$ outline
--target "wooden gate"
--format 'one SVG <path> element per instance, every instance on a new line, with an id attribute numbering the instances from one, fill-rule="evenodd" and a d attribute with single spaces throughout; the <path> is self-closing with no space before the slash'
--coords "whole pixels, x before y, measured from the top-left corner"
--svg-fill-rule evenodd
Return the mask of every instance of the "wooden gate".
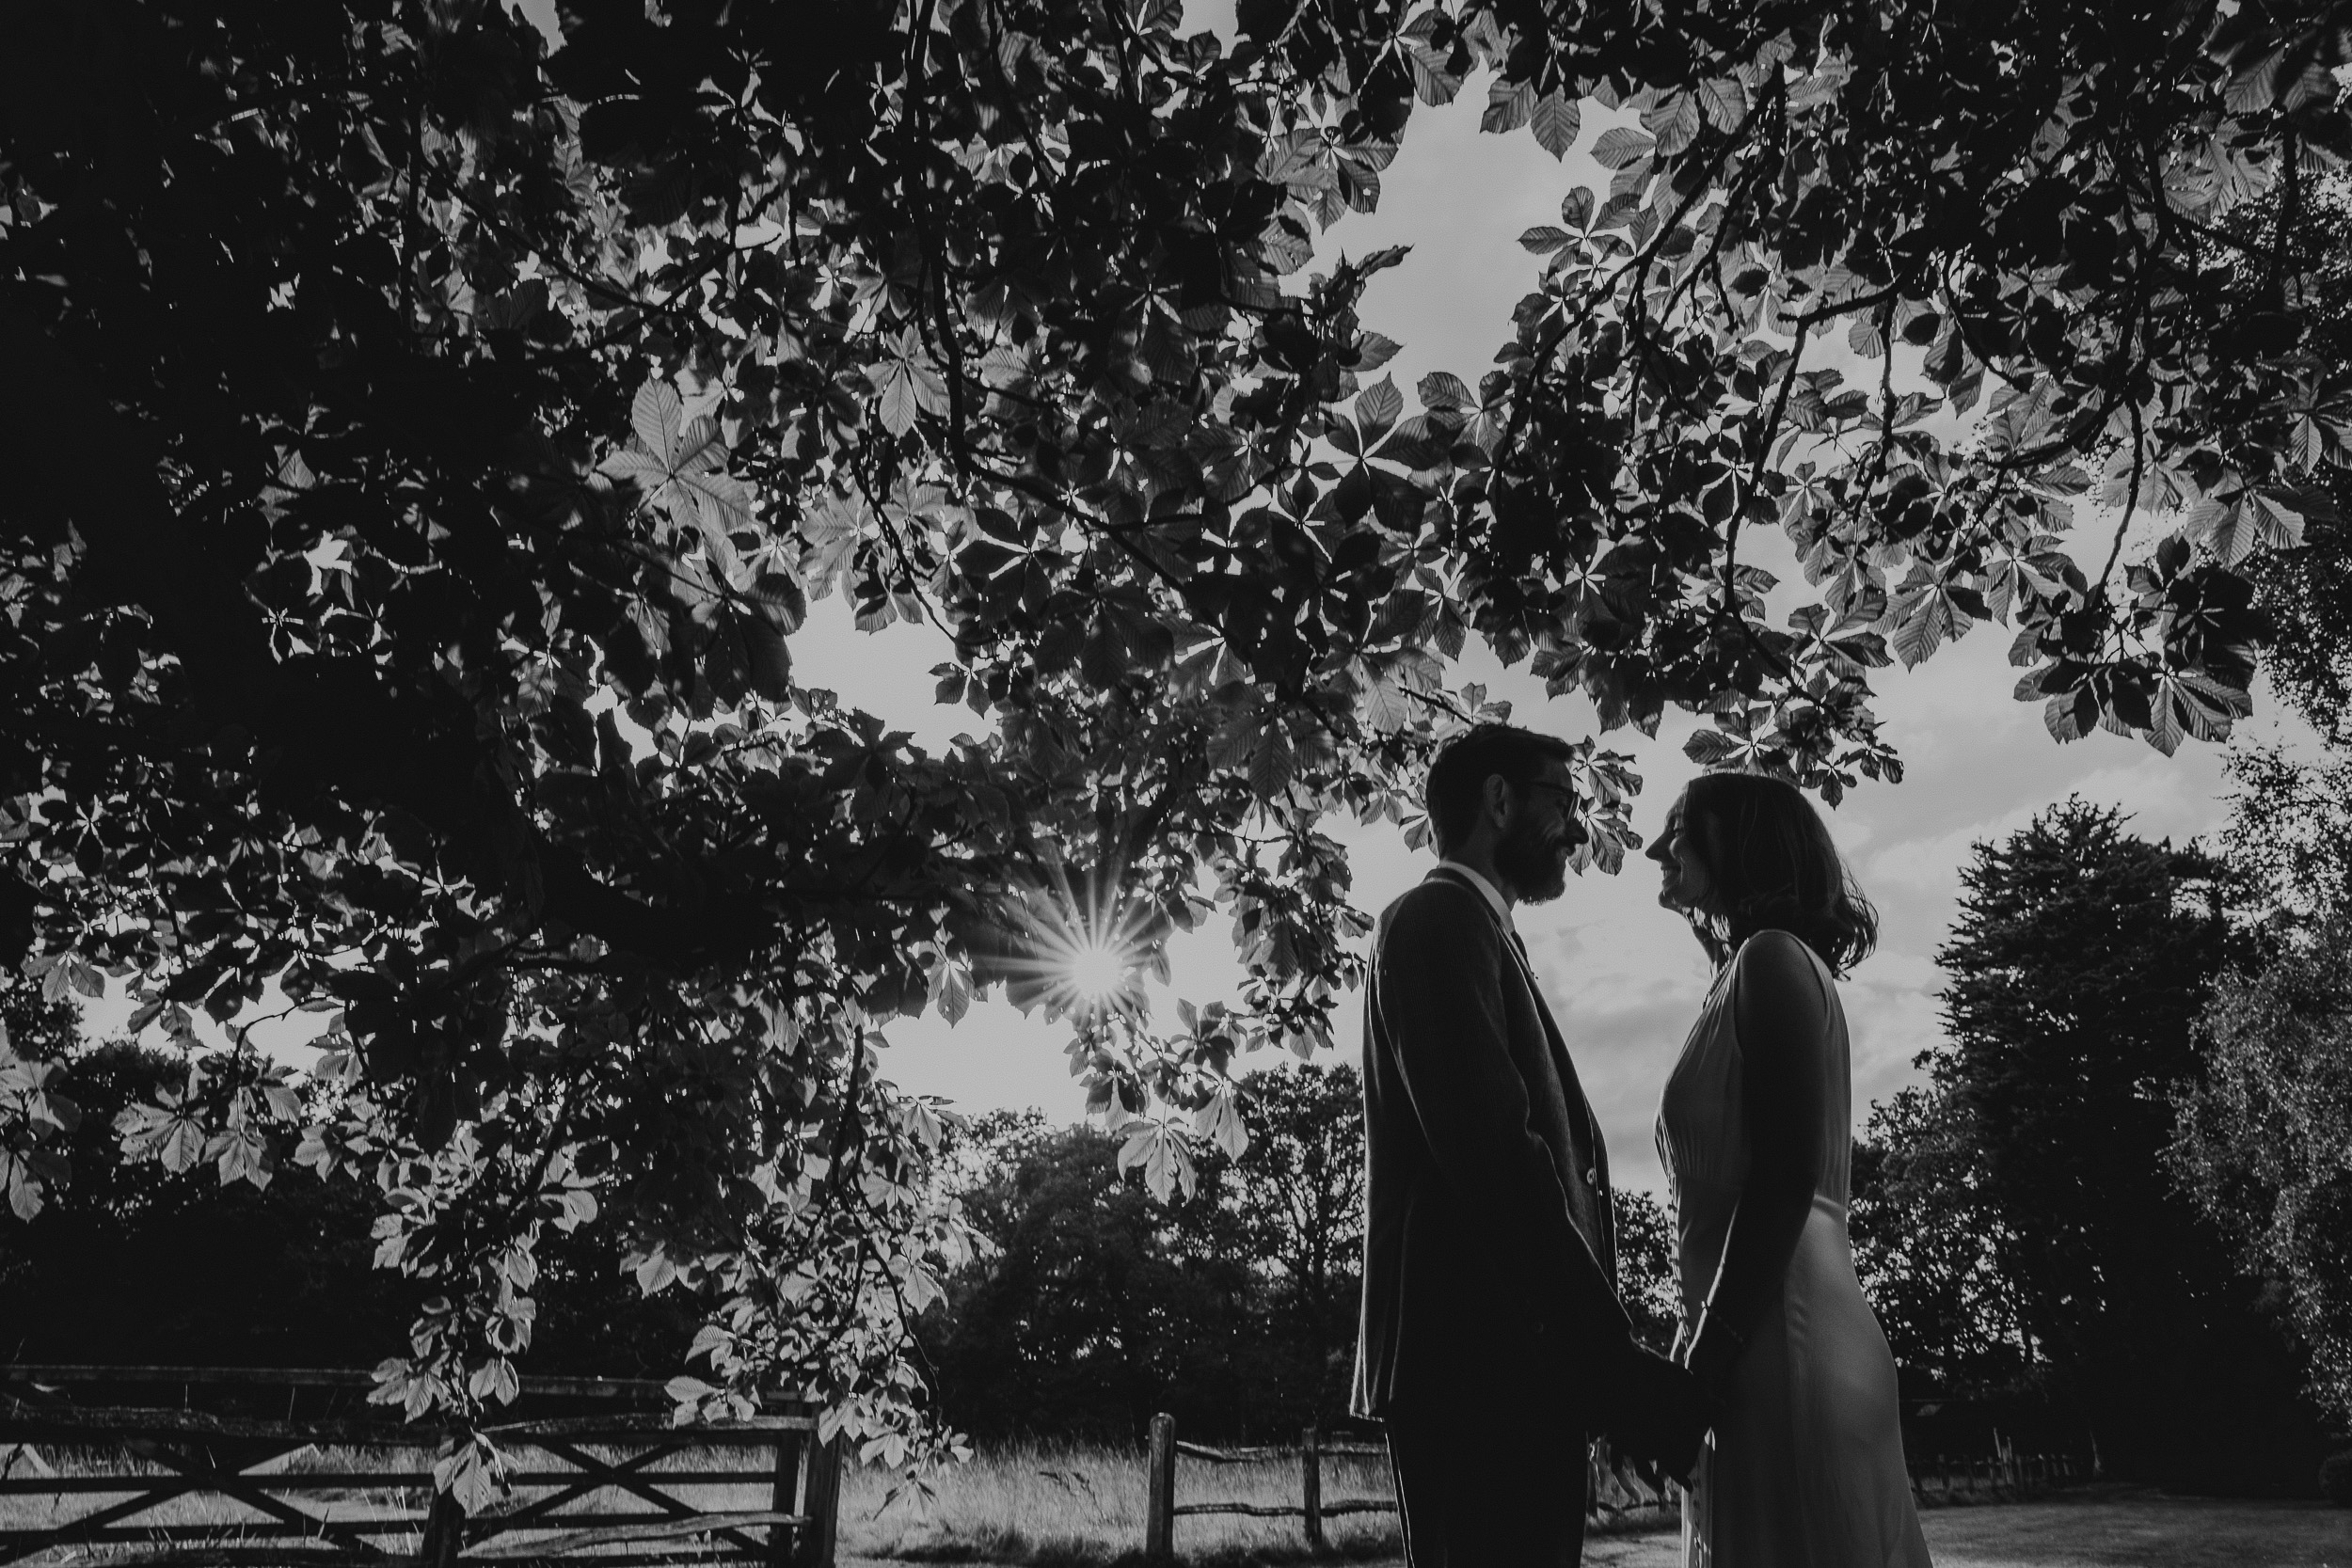
<path id="1" fill-rule="evenodd" d="M 837 1499 L 839 1444 L 818 1445 L 814 1410 L 786 1396 L 739 1424 L 674 1426 L 660 1384 L 613 1379 L 524 1379 L 522 1404 L 605 1405 L 592 1414 L 546 1416 L 485 1430 L 510 1459 L 509 1491 L 495 1508 L 469 1519 L 433 1487 L 433 1459 L 443 1431 L 397 1421 L 360 1402 L 373 1380 L 367 1372 L 166 1368 L 16 1367 L 0 1370 L 0 1565 L 95 1545 L 108 1560 L 151 1564 L 387 1563 L 422 1559 L 485 1563 L 578 1556 L 602 1568 L 691 1560 L 756 1561 L 766 1568 L 832 1568 Z M 77 1387 L 181 1388 L 181 1406 L 93 1404 L 69 1396 Z M 196 1387 L 235 1403 L 284 1395 L 284 1415 L 223 1414 L 187 1407 Z M 299 1417 L 306 1391 L 312 1403 L 347 1408 Z"/>

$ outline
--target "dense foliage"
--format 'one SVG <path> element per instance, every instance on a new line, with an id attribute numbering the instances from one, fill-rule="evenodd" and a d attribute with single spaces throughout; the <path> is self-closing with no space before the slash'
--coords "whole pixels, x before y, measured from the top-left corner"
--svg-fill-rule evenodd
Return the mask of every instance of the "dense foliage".
<path id="1" fill-rule="evenodd" d="M 946 1296 L 921 1324 L 928 1359 L 948 1418 L 977 1437 L 1087 1435 L 1124 1443 L 1140 1439 L 1155 1411 L 1175 1413 L 1183 1430 L 1200 1437 L 1294 1436 L 1298 1426 L 1343 1415 L 1354 1348 L 1360 1231 L 1360 1085 L 1352 1068 L 1250 1071 L 1237 1081 L 1249 1146 L 1238 1158 L 1215 1150 L 1200 1163 L 1193 1197 L 1170 1204 L 1151 1195 L 1139 1171 L 1120 1171 L 1117 1136 L 1091 1127 L 1053 1128 L 1037 1111 L 980 1117 L 961 1139 L 949 1166 L 987 1255 L 947 1278 Z"/>
<path id="2" fill-rule="evenodd" d="M 2249 562 L 2258 611 L 2268 622 L 2266 668 L 2274 689 L 2338 748 L 2352 742 L 2352 653 L 2343 634 L 2352 621 L 2352 475 L 2339 467 L 2327 475 L 2333 515 L 2314 515 L 2298 542 Z M 2314 183 L 2310 215 L 2294 241 L 2309 261 L 2296 269 L 2312 350 L 2329 364 L 2352 365 L 2352 182 L 2339 169 Z M 2241 256 L 2239 266 L 2254 264 Z"/>
<path id="3" fill-rule="evenodd" d="M 374 1271 L 369 1232 L 377 1196 L 352 1183 L 294 1180 L 222 1182 L 209 1166 L 171 1172 L 157 1162 L 122 1159 L 121 1114 L 184 1086 L 188 1064 L 180 1053 L 115 1041 L 79 1054 L 72 1066 L 75 1102 L 83 1114 L 63 1149 L 76 1174 L 0 1250 L 0 1346 L 16 1361 L 41 1364 L 346 1368 L 368 1365 L 403 1341 L 427 1290 Z M 675 1292 L 646 1298 L 623 1268 L 617 1240 L 594 1227 L 542 1240 L 530 1370 L 537 1373 L 666 1378 L 673 1375 L 696 1326 L 696 1313 Z"/>
<path id="4" fill-rule="evenodd" d="M 2005 838 L 1974 847 L 1955 930 L 1937 958 L 1952 978 L 1945 995 L 1947 1041 L 1921 1057 L 1931 1082 L 1874 1116 L 1857 1205 L 1858 1254 L 1899 1356 L 1955 1394 L 2038 1387 L 2095 1441 L 2109 1472 L 2205 1490 L 2307 1490 L 2322 1451 L 2320 1414 L 2298 1397 L 2301 1348 L 2273 1296 L 2234 1268 L 2228 1238 L 2176 1190 L 2168 1161 L 2179 1099 L 2213 1081 L 2193 1032 L 2233 951 L 2221 867 L 2201 851 L 2149 843 L 2128 832 L 2119 813 L 2071 799 Z"/>
<path id="5" fill-rule="evenodd" d="M 2200 1022 L 2204 1074 L 2182 1098 L 2171 1154 L 2179 1182 L 2230 1241 L 2242 1267 L 2276 1292 L 2309 1354 L 2309 1390 L 2340 1426 L 2352 1430 L 2352 761 L 2337 751 L 2313 765 L 2258 751 L 2233 760 L 2239 789 L 2223 847 L 2259 956 L 2222 979 Z"/>
<path id="6" fill-rule="evenodd" d="M 1851 1172 L 1850 1233 L 1859 1273 L 1912 1395 L 1980 1396 L 2022 1383 L 2034 1362 L 2034 1345 L 2019 1323 L 2019 1305 L 1994 1244 L 1999 1219 L 1982 1177 L 1974 1119 L 1947 1089 L 1930 1085 L 1907 1087 L 1871 1108 L 1867 1130 L 1855 1142 Z"/>
<path id="7" fill-rule="evenodd" d="M 1238 43 L 1178 36 L 1175 0 L 672 0 L 559 4 L 560 46 L 485 0 L 12 3 L 0 15 L 0 415 L 11 461 L 0 567 L 0 927 L 55 999 L 116 980 L 193 1056 L 187 1081 L 128 1115 L 132 1149 L 258 1184 L 290 1161 L 373 1195 L 376 1257 L 427 1293 L 380 1396 L 463 1420 L 513 1391 L 547 1234 L 608 1226 L 647 1291 L 686 1290 L 707 1316 L 683 1402 L 725 1411 L 774 1378 L 810 1385 L 872 1455 L 929 1440 L 907 1331 L 973 1234 L 926 1174 L 942 1119 L 875 1083 L 875 1031 L 1001 978 L 1058 1007 L 1056 960 L 1106 927 L 1139 969 L 1167 927 L 1230 916 L 1248 979 L 1240 1003 L 1154 1031 L 1131 1010 L 1077 1009 L 1073 1049 L 1095 1101 L 1157 1192 L 1192 1184 L 1195 1138 L 1237 1150 L 1236 1051 L 1322 1042 L 1361 926 L 1327 814 L 1399 818 L 1436 727 L 1481 706 L 1444 672 L 1469 635 L 1644 729 L 1671 703 L 1715 715 L 1698 755 L 1786 770 L 1830 795 L 1899 768 L 1870 718 L 1867 670 L 2001 619 L 2061 739 L 2102 722 L 2172 746 L 2226 733 L 2253 669 L 2249 561 L 2296 538 L 2352 429 L 2339 369 L 2305 343 L 2306 187 L 2345 148 L 2332 9 L 2310 7 L 1534 4 L 1529 0 L 1244 5 Z M 1367 206 L 1417 103 L 1446 101 L 1484 71 L 1489 125 L 1565 150 L 1592 113 L 1610 190 L 1571 192 L 1492 372 L 1423 377 L 1410 411 L 1357 303 L 1385 252 L 1302 278 L 1315 228 Z M 866 627 L 920 617 L 953 640 L 939 695 L 975 709 L 974 737 L 936 756 L 793 679 L 789 641 L 812 597 L 842 592 Z M 67 1127 L 51 1064 L 11 1059 L 0 1093 L 12 1203 L 40 1208 Z M 248 1044 L 197 1053 L 194 1024 L 285 1006 L 330 1020 L 315 1099 Z M 1588 741 L 1579 771 L 1593 864 L 1616 864 L 1635 780 Z M 1742 531 L 1783 527 L 1816 591 L 1774 626 Z M 1829 330 L 1880 362 L 1876 385 L 1847 388 L 1804 355 Z M 2072 505 L 2119 508 L 2112 546 L 2066 556 Z M 442 1477 L 478 1506 L 495 1456 L 461 1443 Z M 1931 417 L 1984 404 L 1981 435 L 1953 448 Z M 2140 515 L 2169 531 L 2142 560 L 2122 556 Z"/>

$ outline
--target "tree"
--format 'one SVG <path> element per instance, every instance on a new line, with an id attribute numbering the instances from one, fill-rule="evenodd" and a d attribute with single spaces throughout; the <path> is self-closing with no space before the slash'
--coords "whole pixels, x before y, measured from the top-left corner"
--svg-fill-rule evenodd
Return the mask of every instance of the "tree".
<path id="1" fill-rule="evenodd" d="M 12 975 L 0 975 L 0 1189 L 16 1219 L 29 1222 L 40 1213 L 54 1184 L 71 1178 L 72 1163 L 65 1150 L 81 1121 L 81 1108 L 57 1086 L 65 1057 L 76 1042 L 77 1011 L 68 1004 Z"/>
<path id="2" fill-rule="evenodd" d="M 1716 11 L 1500 0 L 1246 8 L 1239 45 L 1177 36 L 1174 0 L 830 0 L 786 8 L 601 0 L 559 5 L 560 47 L 486 0 L 365 0 L 358 6 L 106 0 L 0 12 L 0 420 L 7 436 L 0 927 L 54 999 L 118 979 L 176 1040 L 280 1001 L 331 1019 L 318 1118 L 246 1039 L 198 1054 L 184 1091 L 143 1109 L 135 1148 L 257 1183 L 288 1159 L 383 1193 L 381 1259 L 447 1301 L 388 1362 L 381 1397 L 465 1424 L 514 1388 L 543 1237 L 595 1224 L 620 1237 L 646 1291 L 687 1291 L 708 1319 L 681 1401 L 724 1412 L 773 1378 L 809 1385 L 872 1457 L 930 1443 L 907 1329 L 972 1238 L 924 1175 L 945 1119 L 875 1083 L 876 1031 L 1001 979 L 1041 988 L 1089 927 L 1116 927 L 1145 964 L 1161 930 L 1231 913 L 1248 977 L 1237 1006 L 1162 1036 L 1126 1013 L 1080 1010 L 1075 1045 L 1095 1102 L 1160 1192 L 1190 1181 L 1194 1134 L 1233 1136 L 1232 1054 L 1323 1041 L 1361 927 L 1327 813 L 1399 818 L 1438 727 L 1485 710 L 1444 669 L 1470 633 L 1622 723 L 1654 728 L 1668 703 L 1716 715 L 1699 755 L 1788 772 L 1829 795 L 1899 769 L 1869 712 L 1867 670 L 2001 618 L 2061 738 L 2105 721 L 2172 746 L 2226 733 L 2253 671 L 2248 561 L 2323 514 L 2313 475 L 2345 454 L 2340 372 L 2306 341 L 2307 169 L 2345 149 L 2329 9 L 1765 5 Z M 1488 124 L 1565 150 L 1587 103 L 1642 117 L 1595 145 L 1613 178 L 1525 241 L 1549 258 L 1493 372 L 1423 377 L 1410 414 L 1357 306 L 1389 251 L 1301 280 L 1314 227 L 1370 204 L 1416 102 L 1441 103 L 1490 69 Z M 867 627 L 921 617 L 954 640 L 939 690 L 991 722 L 942 757 L 792 679 L 789 639 L 811 598 L 840 591 Z M 1629 843 L 1626 762 L 1586 741 L 1577 768 L 1597 865 Z M 1772 627 L 1743 529 L 1790 531 L 1820 597 Z M 14 1076 L 0 1101 L 21 1208 L 50 1172 L 24 1153 L 59 1132 Z M 2123 512 L 2096 578 L 2060 550 L 2070 496 Z M 1813 335 L 1836 324 L 1882 366 L 1874 390 L 1803 366 Z M 2180 524 L 2117 585 L 2122 542 L 2142 506 Z M 1954 450 L 1922 422 L 1987 398 L 1985 436 Z M 479 1507 L 497 1456 L 468 1443 L 443 1472 Z"/>
<path id="3" fill-rule="evenodd" d="M 2352 648 L 2347 648 L 2344 630 L 2352 625 L 2352 524 L 2346 516 L 2352 485 L 2339 469 L 2327 475 L 2334 515 L 2313 516 L 2299 543 L 2249 561 L 2258 610 L 2270 622 L 2268 671 L 2274 689 L 2338 748 L 2352 740 Z M 2337 170 L 2314 181 L 2311 221 L 2287 238 L 2312 259 L 2296 272 L 2314 349 L 2329 363 L 2352 363 L 2352 262 L 2347 262 L 2347 242 L 2352 242 L 2352 184 Z M 2260 264 L 2251 257 L 2240 258 L 2241 268 Z"/>
<path id="4" fill-rule="evenodd" d="M 1242 1114 L 1250 1140 L 1224 1182 L 1225 1199 L 1244 1227 L 1250 1258 L 1275 1274 L 1269 1292 L 1294 1340 L 1304 1370 L 1308 1418 L 1343 1413 L 1353 1368 L 1360 1275 L 1364 1169 L 1361 1078 L 1356 1069 L 1343 1064 L 1320 1070 L 1301 1067 L 1254 1071 L 1240 1079 Z"/>
<path id="5" fill-rule="evenodd" d="M 1664 1206 L 1647 1193 L 1627 1190 L 1614 1195 L 1617 1243 L 1618 1291 L 1629 1310 L 1638 1337 L 1658 1350 L 1669 1350 L 1676 1343 L 1681 1313 L 1677 1262 L 1678 1245 L 1673 1223 Z"/>
<path id="6" fill-rule="evenodd" d="M 985 1255 L 946 1279 L 945 1295 L 925 1320 L 927 1353 L 946 1412 L 963 1428 L 982 1436 L 1044 1435 L 1130 1443 L 1140 1439 L 1155 1411 L 1172 1411 L 1188 1430 L 1216 1435 L 1248 1429 L 1275 1354 L 1265 1346 L 1260 1288 L 1234 1223 L 1214 1197 L 1171 1208 L 1148 1192 L 1139 1173 L 1120 1170 L 1118 1138 L 1086 1125 L 1052 1130 L 1035 1114 L 996 1121 L 987 1130 L 996 1156 L 964 1196 L 974 1226 L 989 1243 Z"/>
<path id="7" fill-rule="evenodd" d="M 60 1151 L 72 1173 L 0 1253 L 0 1322 L 10 1325 L 5 1348 L 17 1361 L 70 1364 L 346 1367 L 367 1364 L 404 1338 L 424 1293 L 412 1282 L 377 1276 L 370 1230 L 378 1196 L 352 1183 L 293 1179 L 223 1183 L 210 1167 L 167 1170 L 159 1161 L 125 1161 L 120 1123 L 137 1124 L 135 1108 L 184 1087 L 189 1065 L 180 1053 L 116 1040 L 78 1053 L 72 1067 L 81 1117 Z M 589 1227 L 541 1243 L 532 1370 L 551 1374 L 669 1377 L 695 1333 L 694 1316 L 675 1294 L 646 1298 L 634 1285 L 614 1238 Z M 12 1030 L 21 1044 L 41 1039 L 60 1054 L 72 1039 L 71 1008 L 45 1031 Z M 38 1002 L 38 990 L 21 984 L 10 1000 Z"/>
<path id="8" fill-rule="evenodd" d="M 188 1066 L 179 1053 L 116 1041 L 79 1055 L 72 1068 L 82 1116 L 70 1143 L 71 1177 L 0 1254 L 0 1320 L 11 1324 L 7 1350 L 19 1360 L 54 1363 L 330 1367 L 354 1366 L 404 1334 L 420 1303 L 412 1283 L 372 1280 L 370 1229 L 375 1196 L 345 1182 L 222 1183 L 210 1168 L 167 1171 L 155 1162 L 125 1163 L 116 1118 L 185 1085 Z"/>
<path id="9" fill-rule="evenodd" d="M 2210 1063 L 2207 1076 L 2185 1095 L 2172 1151 L 2174 1170 L 2249 1269 L 2279 1284 L 2289 1319 L 2308 1351 L 2310 1392 L 2338 1425 L 2352 1423 L 2352 974 L 2342 957 L 2349 932 L 2340 925 L 2323 928 L 2328 944 L 2298 948 L 2256 973 L 2225 978 L 2202 1020 Z"/>
<path id="10" fill-rule="evenodd" d="M 1360 1082 L 1343 1067 L 1255 1070 L 1237 1081 L 1249 1146 L 1238 1158 L 1213 1148 L 1196 1164 L 1193 1198 L 1171 1205 L 1151 1196 L 1139 1171 L 1120 1172 L 1117 1139 L 1087 1127 L 1054 1129 L 1037 1110 L 980 1117 L 950 1141 L 950 1180 L 987 1245 L 986 1255 L 950 1277 L 925 1330 L 947 1410 L 974 1433 L 1139 1437 L 1152 1411 L 1172 1410 L 1194 1433 L 1281 1437 L 1343 1410 L 1354 1346 L 1361 1179 Z"/>
<path id="11" fill-rule="evenodd" d="M 2017 1386 L 2035 1362 L 2035 1347 L 2019 1321 L 2019 1307 L 1996 1243 L 2001 1223 L 1984 1190 L 1972 1117 L 1948 1091 L 1911 1087 L 1872 1107 L 1867 1132 L 1853 1147 L 1850 1189 L 1851 1232 L 1857 1270 L 1910 1392 L 1977 1398 Z"/>
<path id="12" fill-rule="evenodd" d="M 2352 834 L 2352 765 L 2338 752 L 2317 765 L 2298 765 L 2275 752 L 2249 752 L 2232 762 L 2239 787 L 2223 847 L 2263 945 L 2262 957 L 2223 977 L 2199 1022 L 2206 1072 L 2182 1094 L 2170 1159 L 2178 1181 L 2232 1244 L 2238 1263 L 2279 1295 L 2309 1355 L 2309 1391 L 2338 1424 L 2352 1424 L 2352 867 L 2345 860 Z"/>
<path id="13" fill-rule="evenodd" d="M 2164 1154 L 2174 1134 L 2174 1101 L 2205 1079 L 2191 1032 L 2229 954 L 2217 866 L 2203 853 L 2134 837 L 2120 813 L 2074 799 L 2050 808 L 1999 843 L 1978 844 L 1963 873 L 1961 912 L 1938 960 L 1953 978 L 1944 996 L 1948 1042 L 1923 1055 L 1932 1087 L 1873 1124 L 1889 1141 L 1879 1157 L 1898 1177 L 1882 1187 L 1899 1221 L 1946 1227 L 1898 1245 L 1878 1235 L 1876 1266 L 1926 1264 L 1911 1282 L 1947 1370 L 1998 1370 L 1999 1342 L 1966 1339 L 2011 1316 L 2037 1379 L 2090 1430 L 2110 1469 L 2188 1486 L 2250 1491 L 2295 1485 L 2317 1465 L 2315 1414 L 2295 1396 L 2295 1355 L 2283 1326 L 2232 1268 L 2223 1239 L 2172 1186 Z"/>

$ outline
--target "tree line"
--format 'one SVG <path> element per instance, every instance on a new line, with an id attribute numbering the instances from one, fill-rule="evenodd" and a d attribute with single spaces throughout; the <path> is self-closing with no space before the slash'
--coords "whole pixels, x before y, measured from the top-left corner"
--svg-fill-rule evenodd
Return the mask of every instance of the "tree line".
<path id="1" fill-rule="evenodd" d="M 1129 1443 L 1166 1409 L 1198 1438 L 1278 1440 L 1344 1416 L 1357 1326 L 1362 1170 L 1359 1078 L 1354 1069 L 1293 1066 L 1242 1074 L 1240 1105 L 1251 1137 L 1245 1154 L 1206 1157 L 1190 1197 L 1161 1198 L 1118 1159 L 1122 1138 L 1093 1124 L 1057 1125 L 1036 1109 L 954 1119 L 938 1176 L 984 1243 L 917 1318 L 918 1355 L 943 1418 L 977 1439 L 1046 1436 Z M 374 1196 L 351 1180 L 320 1182 L 298 1171 L 264 1184 L 219 1182 L 214 1170 L 121 1161 L 119 1143 L 138 1133 L 140 1105 L 171 1089 L 186 1068 L 173 1053 L 119 1041 L 72 1051 L 80 1116 L 66 1142 L 76 1173 L 0 1255 L 0 1319 L 14 1325 L 6 1353 L 29 1363 L 372 1366 L 405 1338 L 420 1288 L 385 1290 L 364 1225 Z M 526 1363 L 534 1372 L 667 1378 L 697 1326 L 688 1293 L 652 1279 L 591 1230 L 550 1239 Z M 1656 1200 L 1629 1193 L 1620 1218 L 1635 1319 L 1661 1344 L 1672 1339 L 1671 1241 Z M 11 1037 L 26 1046 L 73 1028 L 72 1008 L 17 987 L 7 994 Z"/>
<path id="2" fill-rule="evenodd" d="M 2148 842 L 2117 811 L 2072 798 L 1971 852 L 1944 965 L 1945 1037 L 1919 1059 L 1927 1080 L 1874 1106 L 1854 1151 L 1851 1218 L 1858 1267 L 1899 1361 L 1915 1449 L 1980 1453 L 1991 1434 L 2096 1454 L 2108 1472 L 2205 1492 L 2309 1492 L 2322 1458 L 2352 1430 L 2352 757 L 2312 764 L 2252 749 L 2235 757 L 2231 823 L 2215 846 Z M 1292 1066 L 1237 1078 L 1247 1148 L 1202 1158 L 1190 1196 L 1155 1194 L 1102 1125 L 1057 1126 L 1037 1110 L 949 1118 L 935 1177 L 981 1242 L 916 1317 L 917 1354 L 937 1418 L 982 1441 L 1041 1436 L 1131 1443 L 1160 1409 L 1202 1439 L 1277 1440 L 1343 1416 L 1354 1347 L 1361 1200 L 1360 1086 L 1353 1068 Z M 22 1359 L 365 1365 L 401 1339 L 416 1303 L 380 1288 L 358 1229 L 373 1199 L 353 1181 L 230 1185 L 107 1157 L 183 1066 L 171 1054 L 118 1043 L 78 1054 L 74 1081 L 90 1112 L 72 1135 L 78 1175 L 0 1259 L 0 1318 L 25 1325 Z M 536 1370 L 664 1376 L 697 1323 L 690 1303 L 585 1230 L 549 1247 L 529 1363 Z M 1641 1331 L 1662 1347 L 1675 1334 L 1673 1235 L 1658 1202 L 1620 1194 L 1622 1284 Z M 72 1028 L 72 1009 L 20 984 L 8 993 L 9 1028 L 20 1041 Z"/>
<path id="3" fill-rule="evenodd" d="M 2343 1004 L 2352 964 L 2319 928 L 2295 929 L 2262 865 L 2275 815 L 2292 790 L 2300 829 L 2320 834 L 2347 826 L 2342 802 L 2301 817 L 2313 777 L 2273 753 L 2237 758 L 2237 809 L 2219 850 L 2140 839 L 2118 811 L 2072 799 L 1970 854 L 1958 917 L 1939 958 L 1947 974 L 1944 1038 L 1917 1060 L 1928 1081 L 1875 1106 L 1854 1154 L 1852 1226 L 1857 1262 L 1914 1400 L 1970 1400 L 2010 1433 L 2094 1454 L 2110 1472 L 2201 1491 L 2308 1492 L 2327 1453 L 2352 1436 L 2352 1392 L 2340 1346 L 2352 1321 L 2338 1219 L 2351 1196 L 2352 1013 Z"/>

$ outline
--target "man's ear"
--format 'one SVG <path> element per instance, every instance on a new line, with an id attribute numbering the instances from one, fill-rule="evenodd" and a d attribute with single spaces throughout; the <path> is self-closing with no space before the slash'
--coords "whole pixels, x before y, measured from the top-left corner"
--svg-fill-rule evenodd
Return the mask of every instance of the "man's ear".
<path id="1" fill-rule="evenodd" d="M 1508 818 L 1512 800 L 1511 785 L 1502 774 L 1490 774 L 1485 782 L 1482 802 L 1499 832 Z"/>

